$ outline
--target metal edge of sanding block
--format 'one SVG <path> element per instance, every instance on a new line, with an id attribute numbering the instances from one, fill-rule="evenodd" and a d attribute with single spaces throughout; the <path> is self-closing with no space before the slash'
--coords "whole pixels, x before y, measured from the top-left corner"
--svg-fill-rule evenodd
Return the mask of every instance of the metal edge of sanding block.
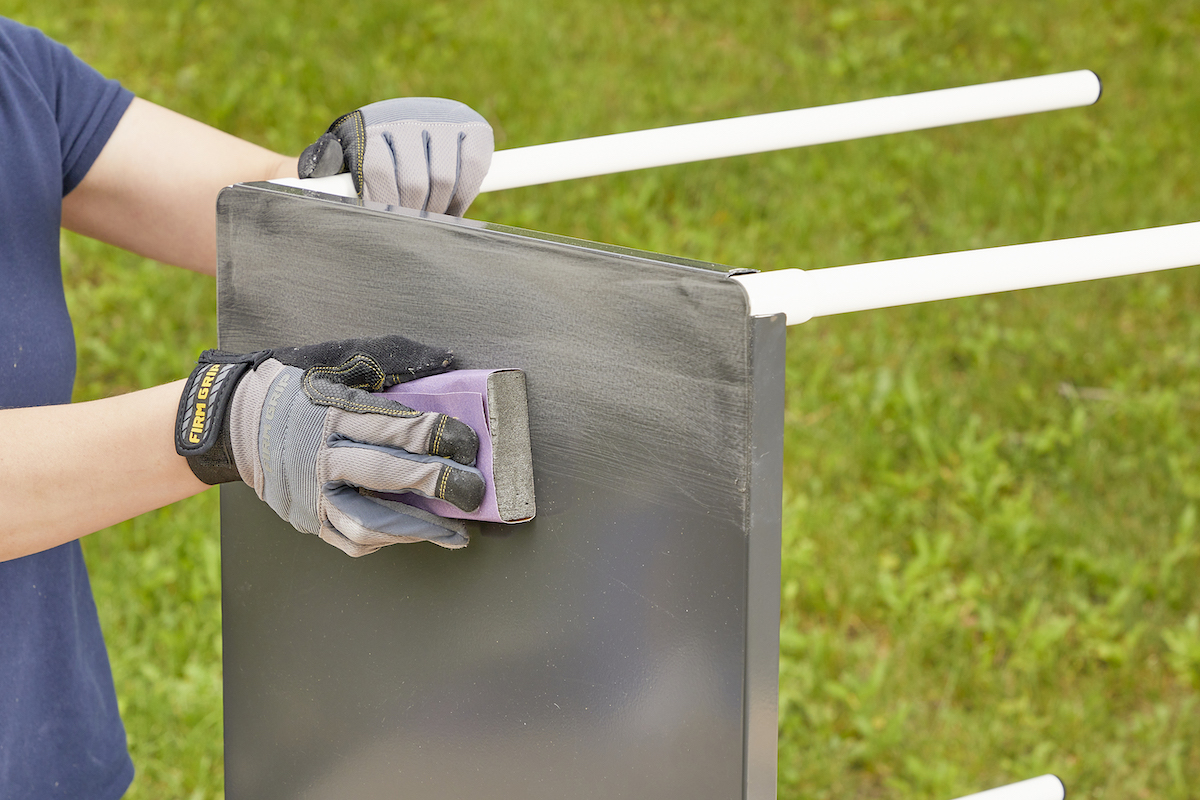
<path id="1" fill-rule="evenodd" d="M 492 438 L 493 466 L 492 473 L 499 513 L 504 522 L 513 523 L 528 521 L 536 515 L 526 381 L 524 371 L 517 369 L 503 369 L 491 373 L 487 380 L 487 400 L 488 424 Z"/>

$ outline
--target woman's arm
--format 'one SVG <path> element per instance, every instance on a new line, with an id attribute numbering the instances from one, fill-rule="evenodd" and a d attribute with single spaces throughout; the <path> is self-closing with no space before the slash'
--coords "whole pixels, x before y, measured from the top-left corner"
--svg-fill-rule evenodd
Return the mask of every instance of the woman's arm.
<path id="1" fill-rule="evenodd" d="M 84 179 L 63 201 L 63 227 L 166 263 L 214 275 L 216 263 L 216 197 L 221 188 L 234 183 L 297 176 L 297 158 L 278 154 L 136 97 Z"/>
<path id="2" fill-rule="evenodd" d="M 0 472 L 6 485 L 0 495 L 0 561 L 44 550 L 197 493 L 208 487 L 194 476 L 184 458 L 176 454 L 173 433 L 183 380 L 120 396 L 77 404 L 0 410 Z"/>
<path id="3" fill-rule="evenodd" d="M 0 483 L 0 561 L 48 549 L 206 489 L 174 449 L 173 429 L 183 381 L 116 397 L 79 404 L 0 410 Z M 84 179 L 63 201 L 63 224 L 70 229 L 165 262 L 212 274 L 215 270 L 215 204 L 219 189 L 235 182 L 296 176 L 296 158 L 277 154 L 140 99 L 134 99 Z"/>
<path id="4" fill-rule="evenodd" d="M 173 432 L 183 381 L 108 399 L 69 405 L 0 410 L 0 484 L 0 561 L 47 549 L 202 491 L 205 487 L 175 450 Z M 161 261 L 213 275 L 216 264 L 216 198 L 221 188 L 234 183 L 297 176 L 297 160 L 254 145 L 146 101 L 134 99 L 83 181 L 63 200 L 63 225 L 69 229 Z M 410 182 L 426 188 L 416 194 L 428 196 L 433 167 L 420 163 L 389 178 L 402 195 Z M 458 142 L 457 129 L 441 126 L 440 134 Z M 476 191 L 472 188 L 458 202 L 465 209 Z M 489 127 L 483 146 L 490 158 L 491 136 Z"/>

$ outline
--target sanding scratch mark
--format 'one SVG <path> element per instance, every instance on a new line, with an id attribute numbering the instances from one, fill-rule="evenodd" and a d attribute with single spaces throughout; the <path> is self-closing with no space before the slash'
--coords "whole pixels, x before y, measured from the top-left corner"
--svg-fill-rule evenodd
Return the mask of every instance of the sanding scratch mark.
<path id="1" fill-rule="evenodd" d="M 651 607 L 666 614 L 673 619 L 678 619 L 674 614 L 667 609 L 650 600 L 639 592 L 634 589 L 627 584 L 610 575 L 611 579 L 642 600 Z"/>
<path id="2" fill-rule="evenodd" d="M 610 570 L 603 570 L 603 574 L 609 579 L 637 597 L 649 606 L 665 614 L 675 621 L 679 618 L 669 610 L 652 601 L 629 585 L 614 576 Z M 572 557 L 587 564 L 592 565 L 591 560 L 576 551 L 572 548 L 564 544 L 562 547 Z"/>

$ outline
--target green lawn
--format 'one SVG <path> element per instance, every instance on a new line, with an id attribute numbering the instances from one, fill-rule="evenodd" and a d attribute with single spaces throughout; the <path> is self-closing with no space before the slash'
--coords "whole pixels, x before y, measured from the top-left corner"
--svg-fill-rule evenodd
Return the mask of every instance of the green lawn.
<path id="1" fill-rule="evenodd" d="M 779 788 L 780 797 L 948 798 L 1046 772 L 1059 773 L 1075 797 L 1186 798 L 1200 793 L 1200 450 L 1200 273 L 1185 271 L 820 319 L 789 330 Z M 1182 0 L 1003 2 L 677 2 L 364 2 L 326 6 L 295 1 L 128 0 L 118 3 L 10 0 L 4 13 L 45 29 L 140 95 L 273 148 L 297 153 L 338 114 L 387 95 L 448 95 L 472 104 L 494 123 L 498 148 L 1088 67 L 1104 78 L 1105 97 L 1093 108 L 498 193 L 478 200 L 471 217 L 746 267 L 821 266 L 1200 220 L 1194 133 L 1200 125 L 1200 5 Z M 219 554 L 215 492 L 92 536 L 85 544 L 139 775 L 131 798 L 221 797 Z M 212 283 L 67 235 L 63 253 L 80 350 L 78 400 L 181 377 L 216 334 Z"/>

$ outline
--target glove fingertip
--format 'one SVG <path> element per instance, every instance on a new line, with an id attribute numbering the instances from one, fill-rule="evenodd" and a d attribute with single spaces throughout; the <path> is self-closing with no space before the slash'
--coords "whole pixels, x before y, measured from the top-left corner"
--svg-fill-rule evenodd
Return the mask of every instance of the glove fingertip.
<path id="1" fill-rule="evenodd" d="M 437 423 L 431 430 L 428 449 L 430 455 L 447 458 L 464 465 L 470 466 L 476 463 L 479 445 L 478 435 L 472 428 L 456 418 L 440 414 Z"/>
<path id="2" fill-rule="evenodd" d="M 343 148 L 339 140 L 333 134 L 325 133 L 316 142 L 306 148 L 299 158 L 297 167 L 299 178 L 314 178 L 327 177 L 347 171 L 345 161 Z"/>
<path id="3" fill-rule="evenodd" d="M 479 508 L 483 500 L 485 492 L 485 484 L 483 478 L 476 472 L 457 469 L 448 466 L 443 468 L 443 472 L 438 481 L 437 498 L 446 501 L 467 512 L 473 512 Z"/>

